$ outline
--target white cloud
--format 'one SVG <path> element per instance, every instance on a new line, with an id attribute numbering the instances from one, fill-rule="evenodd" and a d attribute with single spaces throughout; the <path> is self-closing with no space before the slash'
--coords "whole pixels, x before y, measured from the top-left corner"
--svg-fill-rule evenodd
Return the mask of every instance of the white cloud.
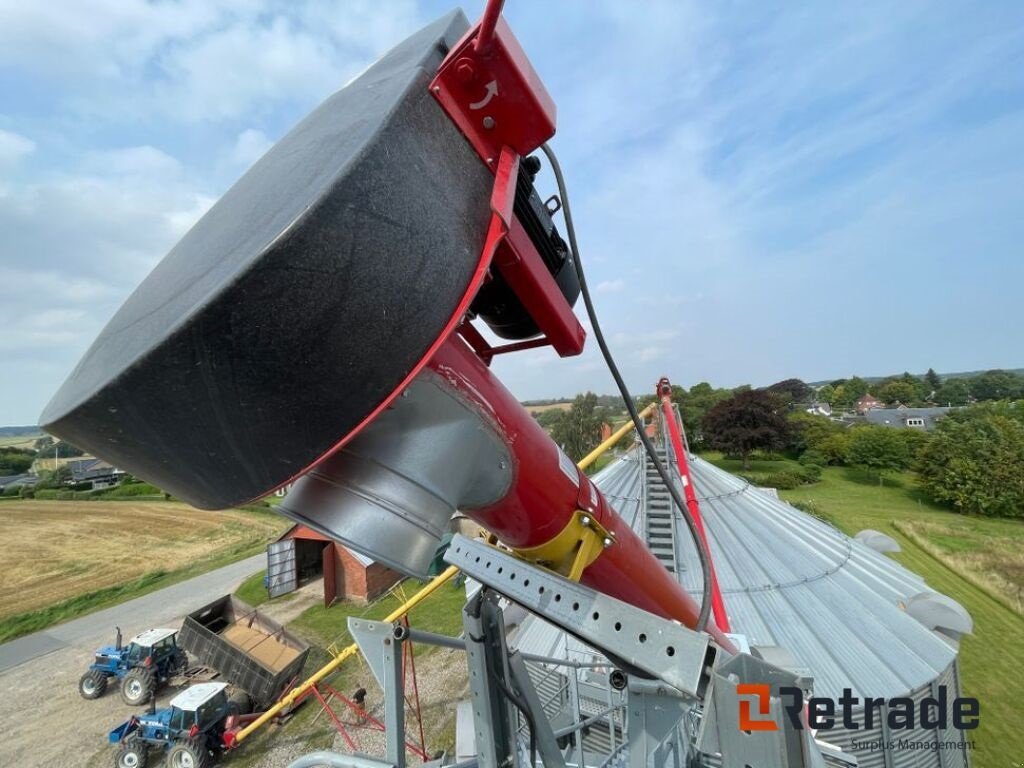
<path id="1" fill-rule="evenodd" d="M 87 3 L 30 4 L 0 0 L 0 65 L 42 79 L 77 110 L 100 122 L 126 116 L 149 119 L 155 114 L 175 122 L 212 122 L 265 114 L 287 102 L 309 106 L 339 88 L 353 74 L 416 28 L 420 20 L 413 0 L 354 0 L 343 3 L 321 0 L 251 2 L 244 0 L 211 3 L 198 0 L 152 3 L 141 0 L 97 0 Z"/>
<path id="2" fill-rule="evenodd" d="M 637 350 L 636 355 L 637 359 L 642 362 L 652 362 L 661 358 L 666 355 L 667 351 L 665 348 L 658 346 L 646 346 Z"/>
<path id="3" fill-rule="evenodd" d="M 110 176 L 125 176 L 175 178 L 182 172 L 182 166 L 177 159 L 152 146 L 145 145 L 87 152 L 81 169 L 89 173 Z"/>
<path id="4" fill-rule="evenodd" d="M 238 135 L 231 153 L 231 161 L 237 165 L 244 167 L 250 166 L 264 154 L 274 143 L 259 129 L 250 128 L 243 131 Z"/>
<path id="5" fill-rule="evenodd" d="M 18 161 L 34 152 L 36 148 L 35 142 L 19 134 L 0 129 L 0 165 L 12 164 Z"/>
<path id="6" fill-rule="evenodd" d="M 4 320 L 5 332 L 0 338 L 0 348 L 7 352 L 36 350 L 41 347 L 62 347 L 70 344 L 88 342 L 98 329 L 96 324 L 85 310 L 77 309 L 59 308 L 47 309 L 37 309 L 22 307 L 21 311 L 12 312 L 6 308 L 0 315 Z M 18 281 L 12 285 L 21 286 Z M 41 297 L 37 293 L 36 300 Z"/>
<path id="7" fill-rule="evenodd" d="M 574 4 L 506 4 L 509 20 L 559 106 L 559 132 L 555 139 L 572 193 L 580 241 L 604 328 L 631 386 L 645 392 L 662 373 L 689 384 L 704 378 L 723 385 L 766 382 L 834 365 L 869 373 L 890 343 L 893 357 L 933 353 L 925 339 L 907 353 L 904 334 L 890 332 L 909 314 L 922 319 L 940 349 L 922 368 L 953 356 L 1020 347 L 1012 303 L 1000 301 L 993 286 L 1020 283 L 1019 232 L 1021 120 L 997 126 L 995 113 L 1020 108 L 1020 12 L 1005 6 L 986 10 L 906 4 L 808 7 L 782 15 L 758 6 L 701 5 L 690 0 L 651 0 L 642 13 L 616 0 L 594 1 L 583 15 Z M 0 162 L 32 174 L 30 183 L 0 172 L 0 280 L 26 289 L 0 305 L 0 320 L 25 336 L 17 354 L 55 383 L 88 341 L 79 329 L 97 328 L 148 269 L 210 205 L 230 178 L 256 159 L 296 118 L 424 21 L 412 0 L 223 0 L 96 0 L 42 4 L 0 0 L 0 66 L 39 95 L 9 110 L 19 122 L 0 121 Z M 521 396 L 613 390 L 591 335 L 585 355 L 562 361 L 549 348 L 496 359 L 495 368 Z M 860 264 L 894 290 L 926 273 L 929 288 L 909 291 L 864 317 L 863 306 L 878 305 L 879 288 L 854 276 Z M 4 392 L 0 402 L 32 401 L 45 388 L 28 382 L 16 395 Z M 84 316 L 36 314 L 43 310 L 84 311 Z M 628 62 L 628 66 L 594 67 L 594 61 Z M 538 189 L 554 189 L 546 170 Z"/>
<path id="8" fill-rule="evenodd" d="M 25 374 L 4 378 L 0 410 L 0 423 L 24 422 L 39 413 L 46 400 L 127 295 L 155 263 L 213 201 L 173 156 L 145 145 L 84 153 L 78 166 L 60 174 L 38 174 L 34 182 L 12 183 L 0 200 L 0 282 L 6 289 L 0 308 L 0 348 L 4 349 L 6 364 Z"/>
<path id="9" fill-rule="evenodd" d="M 624 280 L 618 279 L 601 281 L 595 288 L 595 292 L 599 294 L 606 294 L 620 292 L 625 288 L 626 284 Z"/>
<path id="10" fill-rule="evenodd" d="M 47 303 L 52 302 L 59 305 L 76 304 L 85 304 L 108 299 L 118 292 L 109 283 L 98 279 L 78 277 L 53 271 L 35 271 L 29 268 L 16 268 L 0 266 L 0 284 L 15 287 L 16 293 L 43 297 Z"/>
<path id="11" fill-rule="evenodd" d="M 191 196 L 191 202 L 186 198 L 182 199 L 180 208 L 165 213 L 164 217 L 169 226 L 169 233 L 173 241 L 180 239 L 216 202 L 217 198 L 204 194 L 196 193 Z"/>

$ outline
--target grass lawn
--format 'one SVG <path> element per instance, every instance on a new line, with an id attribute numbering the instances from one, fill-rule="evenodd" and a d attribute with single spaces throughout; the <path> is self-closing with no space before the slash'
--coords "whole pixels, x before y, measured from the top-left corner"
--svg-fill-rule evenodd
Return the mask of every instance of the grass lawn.
<path id="1" fill-rule="evenodd" d="M 333 644 L 339 649 L 353 643 L 347 628 L 347 620 L 351 615 L 372 620 L 382 620 L 404 602 L 397 591 L 368 605 L 345 602 L 326 608 L 321 605 L 312 606 L 290 624 L 290 628 L 300 633 L 309 641 L 326 648 Z M 441 634 L 458 635 L 462 629 L 461 611 L 465 601 L 465 589 L 450 582 L 441 587 L 421 604 L 412 610 L 409 615 L 410 624 L 416 628 Z M 425 583 L 410 578 L 401 584 L 401 593 L 407 598 L 415 594 Z"/>
<path id="2" fill-rule="evenodd" d="M 0 534 L 9 549 L 2 571 L 6 588 L 0 596 L 0 643 L 144 594 L 260 553 L 289 523 L 268 510 L 254 508 L 215 512 L 200 511 L 178 502 L 150 501 L 71 501 L 19 500 L 6 502 L 0 509 Z"/>
<path id="3" fill-rule="evenodd" d="M 268 591 L 264 585 L 264 579 L 266 575 L 266 570 L 263 570 L 258 573 L 254 574 L 246 579 L 239 587 L 234 594 L 242 601 L 252 607 L 256 607 L 268 601 L 269 597 Z"/>
<path id="4" fill-rule="evenodd" d="M 1007 580 L 1015 578 L 1020 590 L 1020 572 L 1013 570 L 1014 559 L 1024 548 L 1024 525 L 1021 521 L 966 517 L 929 502 L 917 488 L 912 472 L 886 478 L 882 488 L 875 477 L 849 468 L 826 468 L 819 483 L 779 494 L 788 501 L 813 502 L 815 512 L 851 535 L 870 527 L 896 539 L 904 551 L 889 555 L 924 578 L 931 587 L 959 601 L 970 613 L 974 621 L 974 634 L 962 639 L 960 657 L 964 693 L 978 697 L 981 704 L 980 726 L 974 734 L 978 749 L 972 754 L 975 768 L 1003 768 L 1019 763 L 1024 752 L 1024 733 L 1016 719 L 1022 708 L 1017 702 L 1024 676 L 1024 618 L 999 599 L 965 569 L 963 554 L 981 552 L 1001 563 Z M 754 461 L 750 471 L 767 472 L 783 469 L 789 461 Z M 719 455 L 705 453 L 704 458 L 729 471 L 738 472 L 740 462 L 724 459 Z M 999 552 L 1014 556 L 1000 559 Z"/>

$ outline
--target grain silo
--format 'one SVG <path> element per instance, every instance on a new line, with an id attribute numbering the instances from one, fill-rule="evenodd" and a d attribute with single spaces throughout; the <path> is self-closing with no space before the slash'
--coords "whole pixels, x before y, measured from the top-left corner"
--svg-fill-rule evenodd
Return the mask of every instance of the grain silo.
<path id="1" fill-rule="evenodd" d="M 948 729 L 942 730 L 913 729 L 890 733 L 883 717 L 876 713 L 872 729 L 846 730 L 838 726 L 818 736 L 855 755 L 861 766 L 884 768 L 907 766 L 946 768 L 969 765 L 969 752 L 964 746 L 971 736 L 951 727 L 952 700 L 961 694 L 957 660 L 960 635 L 971 631 L 971 618 L 959 604 L 929 588 L 925 581 L 882 553 L 899 547 L 890 538 L 873 531 L 853 539 L 827 523 L 780 500 L 776 496 L 693 455 L 689 464 L 732 632 L 775 663 L 812 676 L 814 696 L 838 699 L 848 687 L 858 699 L 908 697 L 918 702 L 946 686 Z M 701 575 L 693 542 L 642 450 L 630 450 L 594 477 L 603 493 L 689 591 L 700 598 Z M 525 619 L 517 635 L 517 646 L 524 650 L 571 657 L 585 655 L 588 649 L 532 617 Z M 873 749 L 858 745 L 890 739 L 914 744 L 901 749 Z M 662 456 L 678 471 L 671 451 L 660 445 Z M 713 765 L 716 757 L 707 755 L 706 764 Z"/>

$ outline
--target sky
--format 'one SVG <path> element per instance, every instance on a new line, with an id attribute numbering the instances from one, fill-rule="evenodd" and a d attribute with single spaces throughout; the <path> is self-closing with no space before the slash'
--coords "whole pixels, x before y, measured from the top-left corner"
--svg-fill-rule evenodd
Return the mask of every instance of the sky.
<path id="1" fill-rule="evenodd" d="M 506 16 L 558 106 L 557 151 L 567 177 L 583 259 L 606 336 L 633 392 L 648 391 L 662 374 L 685 386 L 707 380 L 718 386 L 765 385 L 793 375 L 810 381 L 843 376 L 1024 366 L 1024 3 L 859 3 L 507 1 Z M 432 1 L 83 0 L 40 3 L 0 0 L 0 424 L 30 424 L 119 305 L 177 240 L 257 158 L 313 107 L 403 38 L 452 7 Z M 592 340 L 583 356 L 561 360 L 550 350 L 534 350 L 495 361 L 494 370 L 521 400 L 615 390 Z M 475 19 L 484 5 L 477 0 L 462 6 Z M 542 197 L 554 191 L 550 176 L 541 177 Z"/>

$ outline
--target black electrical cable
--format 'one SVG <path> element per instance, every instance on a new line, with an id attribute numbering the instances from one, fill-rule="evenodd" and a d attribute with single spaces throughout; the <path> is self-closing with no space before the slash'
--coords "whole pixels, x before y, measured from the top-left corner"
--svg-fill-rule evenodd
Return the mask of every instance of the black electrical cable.
<path id="1" fill-rule="evenodd" d="M 566 186 L 560 166 L 553 150 L 545 143 L 540 146 L 551 164 L 561 199 L 561 205 L 575 269 L 580 285 L 581 293 L 594 334 L 608 368 L 621 394 L 641 442 L 687 525 L 695 545 L 702 572 L 703 589 L 699 615 L 695 629 L 699 632 L 704 631 L 709 619 L 711 607 L 711 574 L 709 557 L 699 534 L 696 524 L 665 467 L 660 460 L 641 422 L 633 399 L 616 365 L 602 333 L 586 281 L 574 228 Z"/>

